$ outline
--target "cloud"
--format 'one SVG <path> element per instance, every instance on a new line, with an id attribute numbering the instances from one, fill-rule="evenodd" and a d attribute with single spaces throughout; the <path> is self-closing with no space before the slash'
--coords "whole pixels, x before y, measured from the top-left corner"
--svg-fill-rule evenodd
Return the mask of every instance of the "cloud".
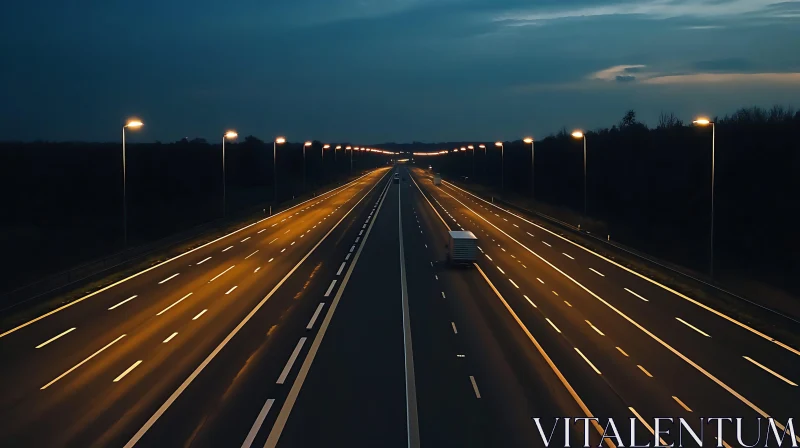
<path id="1" fill-rule="evenodd" d="M 622 83 L 632 82 L 636 80 L 636 77 L 632 75 L 617 75 L 615 78 L 616 81 Z"/>
<path id="2" fill-rule="evenodd" d="M 724 26 L 720 25 L 696 25 L 694 26 L 688 26 L 682 27 L 682 29 L 691 30 L 706 30 L 717 29 L 721 29 L 725 28 Z"/>
<path id="3" fill-rule="evenodd" d="M 800 85 L 800 73 L 795 72 L 793 73 L 702 73 L 656 76 L 642 81 L 643 84 L 666 85 L 675 84 L 767 84 Z"/>
<path id="4" fill-rule="evenodd" d="M 587 77 L 590 79 L 608 81 L 630 81 L 635 80 L 635 76 L 627 75 L 630 73 L 642 73 L 642 69 L 644 69 L 647 65 L 618 65 L 591 74 Z"/>
<path id="5" fill-rule="evenodd" d="M 774 84 L 789 85 L 800 84 L 800 72 L 790 72 L 780 73 L 776 72 L 746 73 L 737 72 L 725 73 L 719 73 L 715 71 L 747 69 L 752 66 L 747 60 L 736 58 L 702 61 L 693 63 L 694 73 L 667 73 L 653 70 L 644 65 L 617 65 L 589 74 L 586 78 L 591 81 L 598 81 L 618 83 L 638 83 L 652 85 L 693 84 Z M 637 73 L 635 77 L 629 73 Z"/>
<path id="6" fill-rule="evenodd" d="M 725 58 L 727 59 L 722 59 L 699 61 L 692 64 L 693 68 L 698 71 L 744 71 L 752 68 L 752 64 L 748 61 L 741 58 Z"/>

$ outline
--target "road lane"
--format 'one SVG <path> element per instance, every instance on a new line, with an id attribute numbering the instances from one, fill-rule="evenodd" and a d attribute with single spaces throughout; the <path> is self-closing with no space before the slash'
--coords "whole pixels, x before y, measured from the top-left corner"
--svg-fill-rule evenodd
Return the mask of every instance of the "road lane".
<path id="1" fill-rule="evenodd" d="M 14 361 L 1 374 L 7 386 L 2 395 L 4 406 L 2 432 L 21 444 L 58 445 L 73 443 L 85 446 L 116 437 L 153 405 L 163 401 L 170 390 L 207 354 L 228 328 L 232 328 L 252 307 L 335 223 L 348 209 L 336 209 L 343 204 L 353 205 L 345 196 L 363 195 L 386 170 L 369 176 L 344 190 L 346 195 L 336 195 L 305 212 L 295 212 L 298 222 L 331 214 L 330 224 L 318 227 L 288 252 L 278 257 L 262 248 L 256 255 L 244 260 L 254 250 L 230 250 L 225 253 L 241 257 L 234 268 L 213 282 L 209 282 L 230 260 L 214 265 L 212 260 L 222 258 L 217 254 L 200 266 L 197 275 L 181 275 L 161 285 L 164 275 L 139 276 L 116 287 L 138 286 L 146 277 L 153 277 L 149 289 L 167 287 L 174 283 L 177 292 L 160 295 L 157 300 L 139 301 L 147 292 L 120 307 L 110 311 L 99 295 L 0 339 L 3 356 Z M 118 320 L 91 317 L 76 331 L 40 349 L 15 345 L 42 327 L 79 311 L 97 308 L 101 309 L 104 317 L 117 313 Z M 98 356 L 62 378 L 44 391 L 37 390 L 121 334 L 128 335 Z M 40 421 L 52 421 L 52 432 L 35 432 L 35 426 Z M 139 364 L 114 384 L 114 379 L 140 359 Z M 165 344 L 164 340 L 176 331 L 178 335 Z M 83 327 L 85 340 L 75 337 Z M 228 247 L 222 241 L 215 253 Z M 253 238 L 242 244 L 257 244 L 257 239 Z M 237 242 L 247 236 L 240 234 L 235 237 Z M 270 269 L 257 270 L 268 263 Z M 276 259 L 267 263 L 266 256 Z M 177 282 L 183 276 L 187 281 Z"/>

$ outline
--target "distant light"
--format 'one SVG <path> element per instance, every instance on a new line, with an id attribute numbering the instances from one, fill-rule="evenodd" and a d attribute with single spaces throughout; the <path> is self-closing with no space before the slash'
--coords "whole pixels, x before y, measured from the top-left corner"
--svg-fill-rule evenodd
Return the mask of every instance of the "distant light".
<path id="1" fill-rule="evenodd" d="M 342 146 L 338 145 L 334 148 L 337 150 L 341 149 L 341 147 Z"/>
<path id="2" fill-rule="evenodd" d="M 141 121 L 134 119 L 130 120 L 129 120 L 125 126 L 126 127 L 133 128 L 137 128 L 143 126 L 143 124 Z"/>
<path id="3" fill-rule="evenodd" d="M 304 145 L 305 146 L 311 146 L 312 144 L 312 142 L 310 141 L 306 141 Z"/>
<path id="4" fill-rule="evenodd" d="M 323 149 L 327 149 L 331 147 L 330 146 L 329 144 L 325 144 L 323 147 Z"/>
<path id="5" fill-rule="evenodd" d="M 533 143 L 534 139 L 530 137 L 525 137 L 523 141 L 528 144 Z"/>
<path id="6" fill-rule="evenodd" d="M 459 149 L 455 149 L 451 152 L 457 152 L 458 150 Z"/>
<path id="7" fill-rule="evenodd" d="M 278 137 L 275 139 L 275 143 L 280 144 L 282 144 L 286 142 L 286 139 L 283 137 Z"/>
<path id="8" fill-rule="evenodd" d="M 230 130 L 225 133 L 224 137 L 228 139 L 234 139 L 238 137 L 238 133 L 232 130 Z"/>
<path id="9" fill-rule="evenodd" d="M 485 149 L 486 147 L 486 146 L 482 144 L 478 146 L 480 147 L 478 148 Z"/>
<path id="10" fill-rule="evenodd" d="M 503 143 L 498 141 L 498 142 L 495 143 L 495 146 L 500 147 L 504 146 L 503 145 Z"/>
<path id="11" fill-rule="evenodd" d="M 348 146 L 344 149 L 349 150 L 353 149 L 352 148 L 351 146 Z"/>
<path id="12" fill-rule="evenodd" d="M 702 117 L 699 118 L 693 121 L 693 123 L 698 125 L 705 126 L 711 124 L 711 122 L 708 118 Z"/>
<path id="13" fill-rule="evenodd" d="M 467 148 L 471 150 L 474 150 L 474 146 L 470 145 L 467 147 Z"/>
<path id="14" fill-rule="evenodd" d="M 582 138 L 584 137 L 584 133 L 578 129 L 571 134 L 573 138 Z"/>

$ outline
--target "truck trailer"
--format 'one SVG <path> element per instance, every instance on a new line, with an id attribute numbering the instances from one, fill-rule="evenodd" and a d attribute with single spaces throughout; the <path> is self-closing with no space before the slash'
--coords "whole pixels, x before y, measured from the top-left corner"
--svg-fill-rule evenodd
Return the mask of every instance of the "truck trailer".
<path id="1" fill-rule="evenodd" d="M 448 257 L 447 261 L 451 264 L 473 264 L 477 259 L 477 237 L 470 231 L 449 231 Z"/>

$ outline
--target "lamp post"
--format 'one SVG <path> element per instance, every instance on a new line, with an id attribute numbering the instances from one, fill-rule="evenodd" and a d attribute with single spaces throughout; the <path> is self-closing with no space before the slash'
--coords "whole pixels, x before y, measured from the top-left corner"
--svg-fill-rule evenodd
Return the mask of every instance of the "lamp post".
<path id="1" fill-rule="evenodd" d="M 225 143 L 226 139 L 236 139 L 238 136 L 237 132 L 230 130 L 223 135 L 222 142 L 222 158 L 223 190 L 223 217 L 227 216 L 226 215 L 226 164 L 225 147 Z"/>
<path id="2" fill-rule="evenodd" d="M 334 163 L 336 166 L 336 158 L 338 150 L 340 150 L 342 147 L 339 145 L 337 145 L 334 149 Z"/>
<path id="3" fill-rule="evenodd" d="M 484 144 L 480 144 L 479 146 L 478 144 L 478 148 L 484 149 L 484 163 L 483 161 L 484 170 L 483 168 L 484 174 L 484 182 L 486 179 L 485 180 L 486 176 L 486 147 Z"/>
<path id="4" fill-rule="evenodd" d="M 495 147 L 496 146 L 501 148 L 501 190 L 504 190 L 504 143 L 499 141 L 495 143 Z"/>
<path id="5" fill-rule="evenodd" d="M 473 168 L 472 166 L 473 181 L 474 183 L 476 174 L 475 171 L 475 147 L 472 145 L 468 145 L 467 148 L 472 151 L 473 156 L 472 159 L 473 159 L 472 162 Z"/>
<path id="6" fill-rule="evenodd" d="M 273 142 L 273 168 L 274 190 L 274 202 L 277 207 L 277 189 L 278 185 L 277 180 L 277 167 L 276 148 L 277 144 L 282 144 L 286 142 L 286 139 L 283 137 L 277 137 Z"/>
<path id="7" fill-rule="evenodd" d="M 311 146 L 313 142 L 309 141 L 306 141 L 303 146 L 303 192 L 307 191 L 306 190 L 306 148 Z"/>
<path id="8" fill-rule="evenodd" d="M 693 124 L 701 126 L 706 126 L 710 125 L 712 129 L 712 140 L 711 153 L 712 157 L 711 172 L 711 212 L 710 235 L 710 254 L 709 259 L 710 275 L 713 279 L 714 257 L 714 223 L 715 211 L 714 207 L 715 185 L 715 122 L 711 121 L 707 118 L 699 118 L 693 121 Z"/>
<path id="9" fill-rule="evenodd" d="M 353 148 L 350 153 L 350 175 L 352 175 L 353 165 L 353 155 L 354 151 L 357 151 L 361 148 L 357 147 L 353 147 Z"/>
<path id="10" fill-rule="evenodd" d="M 127 247 L 127 202 L 126 169 L 126 146 L 125 129 L 127 128 L 136 129 L 144 125 L 140 120 L 134 119 L 129 119 L 122 129 L 122 155 L 123 177 L 123 239 L 124 247 Z"/>
<path id="11" fill-rule="evenodd" d="M 580 130 L 576 130 L 570 135 L 575 138 L 583 140 L 583 156 L 584 192 L 584 216 L 588 215 L 587 214 L 587 149 L 586 136 L 584 132 Z"/>
<path id="12" fill-rule="evenodd" d="M 330 144 L 325 144 L 322 146 L 321 155 L 321 165 L 322 177 L 324 178 L 325 173 L 324 168 L 324 153 L 325 149 L 327 149 L 331 147 Z"/>
<path id="13" fill-rule="evenodd" d="M 531 145 L 531 196 L 534 201 L 535 199 L 535 167 L 534 160 L 535 162 L 534 143 L 534 139 L 531 137 L 526 137 L 523 141 Z"/>

